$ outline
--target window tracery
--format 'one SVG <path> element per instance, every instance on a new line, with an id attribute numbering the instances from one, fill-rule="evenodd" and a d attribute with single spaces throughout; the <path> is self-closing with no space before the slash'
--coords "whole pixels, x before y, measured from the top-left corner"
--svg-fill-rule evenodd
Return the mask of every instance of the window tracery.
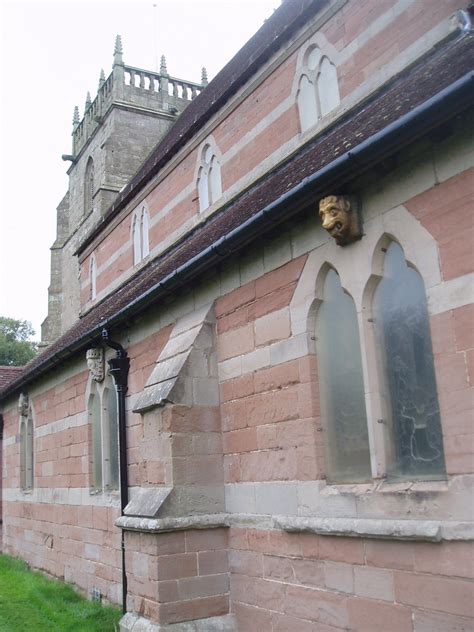
<path id="1" fill-rule="evenodd" d="M 327 339 L 327 353 L 346 354 L 336 315 L 323 321 L 325 303 L 334 300 L 326 285 L 331 277 L 337 281 L 338 291 L 352 301 L 352 319 L 356 332 L 351 335 L 354 340 L 358 337 L 361 357 L 371 475 L 372 479 L 438 480 L 445 477 L 445 468 L 441 417 L 438 404 L 431 340 L 427 295 L 442 282 L 437 247 L 433 238 L 402 205 L 368 221 L 362 241 L 355 241 L 348 249 L 341 248 L 330 238 L 310 253 L 290 306 L 292 331 L 295 335 L 309 333 L 308 353 L 315 353 L 318 366 L 317 397 L 321 404 L 322 437 L 327 457 L 327 476 L 331 482 L 360 482 L 362 477 L 348 476 L 333 466 L 338 458 L 330 455 L 335 445 L 344 456 L 344 445 L 340 446 L 327 428 L 333 412 L 324 401 L 332 391 L 326 385 L 332 370 L 326 366 L 321 338 Z M 341 379 L 335 393 L 342 391 Z M 338 424 L 344 428 L 344 418 Z M 344 437 L 344 429 L 339 434 Z"/>
<path id="2" fill-rule="evenodd" d="M 210 144 L 206 144 L 201 153 L 200 166 L 198 172 L 197 184 L 199 201 L 199 210 L 202 212 L 210 206 L 222 196 L 221 166 L 216 154 Z"/>
<path id="3" fill-rule="evenodd" d="M 340 102 L 340 98 L 336 67 L 327 55 L 323 54 L 318 46 L 314 45 L 309 47 L 304 56 L 302 67 L 298 84 L 297 99 L 301 130 L 303 132 L 313 126 L 320 119 L 337 107 Z"/>

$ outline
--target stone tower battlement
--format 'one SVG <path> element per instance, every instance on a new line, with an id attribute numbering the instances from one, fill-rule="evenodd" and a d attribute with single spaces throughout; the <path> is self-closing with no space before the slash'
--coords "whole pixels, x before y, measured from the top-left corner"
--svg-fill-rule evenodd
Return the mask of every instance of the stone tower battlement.
<path id="1" fill-rule="evenodd" d="M 117 36 L 115 46 L 113 70 L 106 79 L 103 70 L 100 77 L 97 95 L 92 102 L 88 93 L 83 119 L 79 120 L 79 110 L 76 106 L 74 111 L 72 141 L 72 155 L 64 158 L 76 160 L 113 105 L 130 104 L 136 107 L 174 116 L 182 112 L 189 103 L 200 93 L 207 83 L 207 76 L 204 68 L 200 84 L 168 75 L 165 56 L 161 57 L 160 71 L 156 72 L 143 69 L 124 64 L 122 57 L 122 50 L 121 37 Z"/>
<path id="2" fill-rule="evenodd" d="M 48 315 L 42 326 L 42 343 L 47 344 L 55 340 L 79 318 L 79 268 L 76 253 L 78 247 L 103 218 L 121 190 L 135 174 L 159 141 L 163 138 L 180 114 L 207 84 L 207 72 L 202 68 L 201 84 L 168 75 L 166 58 L 162 55 L 159 73 L 124 64 L 121 37 L 116 36 L 112 71 L 107 78 L 101 70 L 97 94 L 93 101 L 88 92 L 82 120 L 77 105 L 74 110 L 72 137 L 72 154 L 63 154 L 63 159 L 71 163 L 68 169 L 69 183 L 67 192 L 57 209 L 57 235 L 51 250 L 51 278 L 48 294 Z"/>

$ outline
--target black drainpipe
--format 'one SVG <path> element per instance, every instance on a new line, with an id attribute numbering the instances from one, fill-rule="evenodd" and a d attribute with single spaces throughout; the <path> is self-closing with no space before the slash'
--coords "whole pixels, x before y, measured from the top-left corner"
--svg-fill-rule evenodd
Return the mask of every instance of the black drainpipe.
<path id="1" fill-rule="evenodd" d="M 105 344 L 116 351 L 116 356 L 108 360 L 109 370 L 109 374 L 113 377 L 117 393 L 118 409 L 119 451 L 120 487 L 121 509 L 121 514 L 123 517 L 125 508 L 128 503 L 128 476 L 127 453 L 126 414 L 125 398 L 128 386 L 128 376 L 130 361 L 125 350 L 122 345 L 111 340 L 107 329 L 103 328 L 101 334 Z M 127 581 L 125 557 L 125 540 L 124 531 L 122 528 L 121 535 L 122 577 L 122 610 L 124 615 L 127 610 Z"/>

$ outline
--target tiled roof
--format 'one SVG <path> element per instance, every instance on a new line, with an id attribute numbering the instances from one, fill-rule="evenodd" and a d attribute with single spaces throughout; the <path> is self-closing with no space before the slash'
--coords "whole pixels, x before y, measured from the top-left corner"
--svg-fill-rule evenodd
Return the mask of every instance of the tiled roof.
<path id="1" fill-rule="evenodd" d="M 474 55 L 474 34 L 467 34 L 448 41 L 385 86 L 381 90 L 311 141 L 287 161 L 269 173 L 248 190 L 231 202 L 166 253 L 153 261 L 79 320 L 70 330 L 29 363 L 24 375 L 15 384 L 11 384 L 0 396 L 4 396 L 28 379 L 58 364 L 66 357 L 98 337 L 98 327 L 105 321 L 117 322 L 117 315 L 128 306 L 138 302 L 141 296 L 153 291 L 154 286 L 182 265 L 190 261 L 233 230 L 250 220 L 262 210 L 314 174 L 334 164 L 349 150 L 353 151 L 364 142 L 377 138 L 378 134 L 422 104 L 426 103 L 469 74 L 472 83 L 472 59 Z M 441 118 L 447 120 L 467 107 L 465 102 L 456 109 L 451 102 L 450 107 L 444 106 Z M 398 129 L 393 152 L 411 142 L 412 138 Z M 332 179 L 326 186 L 341 187 L 350 180 L 350 175 L 345 175 L 345 181 Z M 312 191 L 312 195 L 321 195 L 328 191 Z M 472 103 L 474 91 L 468 91 Z"/>
<path id="2" fill-rule="evenodd" d="M 22 373 L 24 367 L 8 366 L 0 366 L 0 391 L 5 387 Z"/>

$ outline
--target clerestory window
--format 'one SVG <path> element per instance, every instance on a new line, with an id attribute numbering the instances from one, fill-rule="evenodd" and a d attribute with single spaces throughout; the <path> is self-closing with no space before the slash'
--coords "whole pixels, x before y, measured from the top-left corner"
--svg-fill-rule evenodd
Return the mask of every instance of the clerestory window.
<path id="1" fill-rule="evenodd" d="M 221 167 L 215 152 L 210 144 L 206 144 L 201 153 L 200 166 L 198 172 L 197 184 L 199 201 L 199 208 L 201 212 L 210 206 L 222 196 Z"/>
<path id="2" fill-rule="evenodd" d="M 323 54 L 317 46 L 311 46 L 305 53 L 297 90 L 297 101 L 300 120 L 301 132 L 305 131 L 314 125 L 323 117 L 339 105 L 340 99 L 336 67 L 327 56 Z"/>
<path id="3" fill-rule="evenodd" d="M 97 272 L 96 263 L 94 255 L 91 256 L 90 263 L 89 273 L 90 289 L 90 300 L 95 300 L 97 293 Z"/>
<path id="4" fill-rule="evenodd" d="M 86 167 L 84 181 L 84 215 L 87 215 L 92 212 L 93 208 L 94 184 L 94 163 L 91 157 L 88 160 Z"/>
<path id="5" fill-rule="evenodd" d="M 140 211 L 135 213 L 132 220 L 132 237 L 134 257 L 134 265 L 138 263 L 148 256 L 149 252 L 149 216 L 148 211 L 144 205 Z"/>

